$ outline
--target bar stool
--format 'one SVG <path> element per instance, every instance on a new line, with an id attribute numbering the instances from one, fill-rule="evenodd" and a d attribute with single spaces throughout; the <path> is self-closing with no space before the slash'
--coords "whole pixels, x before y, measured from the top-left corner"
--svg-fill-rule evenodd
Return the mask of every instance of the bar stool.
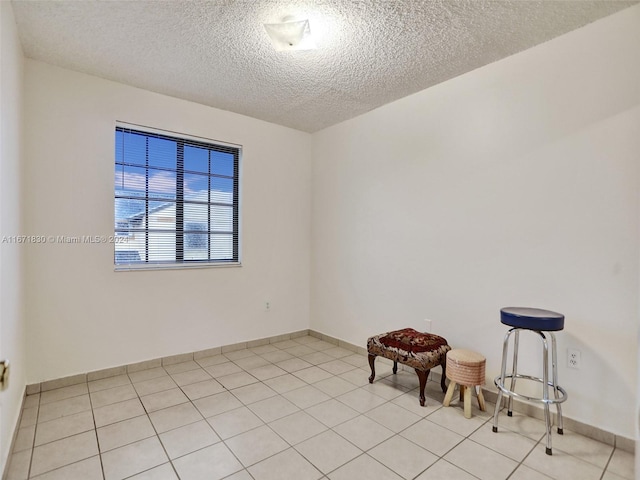
<path id="1" fill-rule="evenodd" d="M 501 308 L 501 323 L 512 327 L 505 336 L 503 346 L 501 374 L 493 380 L 498 389 L 498 396 L 495 407 L 493 432 L 498 432 L 498 417 L 503 394 L 508 396 L 507 414 L 512 417 L 512 401 L 514 397 L 529 401 L 543 403 L 546 428 L 546 454 L 552 455 L 550 404 L 555 404 L 557 409 L 558 426 L 557 430 L 558 434 L 563 434 L 563 423 L 561 405 L 567 398 L 567 392 L 558 385 L 556 340 L 553 332 L 562 330 L 564 326 L 564 315 L 555 312 L 533 308 L 515 307 Z M 524 375 L 517 372 L 518 348 L 520 331 L 531 331 L 537 333 L 542 340 L 543 352 L 543 378 Z M 542 398 L 526 396 L 515 392 L 517 378 L 542 383 Z M 509 340 L 512 334 L 514 334 L 512 373 L 508 375 L 506 374 Z M 548 362 L 548 344 L 546 334 L 551 338 L 552 363 L 552 381 L 549 381 Z M 507 378 L 511 379 L 510 388 L 505 388 L 505 382 Z M 553 387 L 553 398 L 549 398 L 549 387 Z"/>

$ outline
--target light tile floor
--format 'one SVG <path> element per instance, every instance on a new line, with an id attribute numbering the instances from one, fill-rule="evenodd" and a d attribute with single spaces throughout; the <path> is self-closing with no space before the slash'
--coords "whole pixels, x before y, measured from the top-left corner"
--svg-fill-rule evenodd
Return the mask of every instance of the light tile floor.
<path id="1" fill-rule="evenodd" d="M 444 396 L 437 382 L 428 381 L 426 407 L 419 407 L 417 375 L 404 370 L 392 376 L 390 361 L 377 359 L 377 379 L 372 385 L 368 383 L 369 369 L 366 357 L 309 336 L 282 342 L 62 388 L 27 397 L 6 480 L 203 480 L 230 479 L 237 480 L 394 479 L 437 480 L 446 479 L 487 479 L 538 480 L 549 479 L 610 480 L 633 479 L 633 455 L 566 430 L 564 437 L 553 433 L 554 456 L 545 455 L 543 422 L 529 417 L 501 415 L 499 433 L 492 433 L 492 404 L 484 412 L 474 409 L 472 419 L 464 419 L 462 406 L 454 401 L 449 409 L 440 406 Z"/>

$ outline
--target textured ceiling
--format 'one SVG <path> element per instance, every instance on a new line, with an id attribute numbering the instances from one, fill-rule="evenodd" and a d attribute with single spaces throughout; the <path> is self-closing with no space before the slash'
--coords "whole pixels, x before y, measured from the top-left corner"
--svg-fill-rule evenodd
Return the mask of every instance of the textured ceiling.
<path id="1" fill-rule="evenodd" d="M 480 0 L 329 0 L 105 1 L 35 1 L 13 0 L 14 12 L 25 56 L 55 65 L 306 131 L 313 132 L 536 45 L 639 2 L 608 0 L 531 0 L 493 1 Z M 279 22 L 286 17 L 308 18 L 319 49 L 307 51 L 275 52 L 262 24 Z"/>

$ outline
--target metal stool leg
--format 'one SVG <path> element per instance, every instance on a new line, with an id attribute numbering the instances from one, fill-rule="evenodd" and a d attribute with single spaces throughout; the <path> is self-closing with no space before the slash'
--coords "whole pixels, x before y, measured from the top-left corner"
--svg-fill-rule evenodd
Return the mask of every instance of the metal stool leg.
<path id="1" fill-rule="evenodd" d="M 551 338 L 552 350 L 552 370 L 554 393 L 554 397 L 556 401 L 560 398 L 558 387 L 557 359 L 556 339 L 554 332 L 548 332 Z M 563 420 L 561 406 L 561 402 L 556 402 L 557 414 L 557 433 L 563 435 Z"/>
<path id="2" fill-rule="evenodd" d="M 515 329 L 514 344 L 514 351 L 513 356 L 512 371 L 511 382 L 509 390 L 513 392 L 515 391 L 517 375 L 517 364 L 519 345 L 519 329 Z M 513 415 L 512 412 L 513 396 L 509 395 L 508 402 L 507 415 L 511 417 Z"/>
<path id="3" fill-rule="evenodd" d="M 505 380 L 506 370 L 508 351 L 508 345 L 510 336 L 514 329 L 510 329 L 507 333 L 504 338 L 503 345 L 503 349 L 501 370 L 500 379 L 500 384 L 504 387 Z M 494 419 L 493 432 L 498 432 L 498 420 L 499 412 L 501 407 L 503 392 L 499 387 L 498 390 L 498 395 L 495 408 L 494 415 Z"/>
<path id="4" fill-rule="evenodd" d="M 542 338 L 543 348 L 543 392 L 544 412 L 546 431 L 546 455 L 552 455 L 551 430 L 551 422 L 549 405 L 548 400 L 549 400 L 548 361 L 548 344 L 545 336 L 542 332 L 538 332 Z"/>

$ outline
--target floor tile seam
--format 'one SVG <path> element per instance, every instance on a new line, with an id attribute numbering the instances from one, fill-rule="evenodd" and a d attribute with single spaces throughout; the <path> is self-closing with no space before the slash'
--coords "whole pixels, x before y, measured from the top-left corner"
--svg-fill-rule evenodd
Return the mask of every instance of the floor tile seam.
<path id="1" fill-rule="evenodd" d="M 146 408 L 140 397 L 138 395 L 138 400 L 139 400 L 150 424 L 160 445 L 165 455 L 167 460 L 170 464 L 175 473 L 177 478 L 180 478 L 174 466 L 168 453 L 157 429 L 150 417 L 149 413 Z M 128 478 L 143 472 L 138 472 L 126 478 Z M 136 441 L 129 444 L 129 445 L 141 441 L 140 439 Z M 149 469 L 155 468 L 159 465 L 155 465 Z M 149 438 L 154 438 L 151 436 L 142 440 L 145 440 Z M 103 470 L 103 475 L 106 480 L 106 477 Z M 102 463 L 102 452 L 101 455 L 100 453 Z"/>
<path id="2" fill-rule="evenodd" d="M 394 474 L 399 478 L 404 480 L 403 476 L 397 473 L 391 468 L 383 463 L 373 456 L 367 453 L 371 450 L 367 450 L 362 454 L 365 455 L 371 459 L 376 462 L 384 468 L 390 471 Z M 352 460 L 351 461 L 355 460 L 355 458 Z"/>
<path id="3" fill-rule="evenodd" d="M 354 457 L 350 459 L 339 465 L 333 469 L 325 473 L 300 451 L 295 447 L 297 446 L 292 446 L 293 449 L 307 461 L 315 467 L 319 471 L 320 471 L 323 476 L 322 478 L 329 478 L 328 475 L 334 472 L 338 469 L 347 464 L 351 462 L 365 453 L 362 449 L 354 446 L 360 452 Z M 310 439 L 327 432 L 325 431 L 297 444 L 299 445 Z M 353 444 L 347 440 L 348 443 Z"/>
<path id="4" fill-rule="evenodd" d="M 128 446 L 141 441 L 146 440 L 150 438 L 157 437 L 160 439 L 159 435 L 154 431 L 154 433 L 146 436 L 142 438 L 138 438 L 134 440 L 128 441 L 125 443 L 120 444 L 114 447 L 104 450 L 104 451 L 99 448 L 99 454 L 102 455 L 111 452 L 120 448 Z"/>
<path id="5" fill-rule="evenodd" d="M 248 472 L 249 468 L 254 466 L 271 458 L 287 450 L 291 449 L 293 450 L 302 456 L 302 455 L 295 447 L 295 445 L 289 442 L 276 431 L 268 424 L 264 424 L 288 446 L 286 448 L 264 458 L 250 465 L 245 466 L 242 462 L 240 462 Z M 321 475 L 326 475 L 320 469 L 309 460 L 305 458 Z M 298 442 L 298 444 L 302 443 L 308 439 Z M 323 433 L 327 430 L 325 430 L 320 433 Z M 231 449 L 228 445 L 227 448 Z M 259 426 L 255 428 L 260 428 Z"/>
<path id="6" fill-rule="evenodd" d="M 125 387 L 130 386 L 135 389 L 133 382 L 129 381 L 129 383 L 121 384 L 123 385 L 118 385 L 111 387 L 91 392 L 90 390 L 89 392 L 89 397 L 99 394 L 103 392 L 107 392 L 107 391 Z"/>
<path id="7" fill-rule="evenodd" d="M 172 373 L 171 375 L 163 366 L 158 366 L 160 367 L 155 367 L 152 369 L 161 369 L 164 373 L 155 376 L 150 378 L 145 378 L 141 380 L 134 380 L 129 377 L 130 379 L 131 384 L 135 385 L 137 383 L 143 383 L 158 379 L 166 376 L 171 377 Z M 136 372 L 134 373 L 138 373 L 140 372 Z"/>
<path id="8" fill-rule="evenodd" d="M 72 462 L 41 473 L 34 477 L 30 476 L 26 478 L 30 480 L 36 478 L 41 475 L 47 474 L 60 470 L 69 466 L 77 464 L 92 458 L 99 457 L 100 457 L 100 453 L 81 459 Z M 102 467 L 102 462 L 100 458 L 99 460 L 101 464 L 101 469 Z M 103 477 L 104 479 L 104 472 L 102 472 Z"/>
<path id="9" fill-rule="evenodd" d="M 469 433 L 467 434 L 463 434 L 452 429 L 433 420 L 429 420 L 430 422 L 435 424 L 438 426 L 465 438 L 468 438 L 490 421 L 490 417 L 486 417 L 488 418 L 485 420 Z M 424 419 L 428 419 L 432 415 L 441 410 L 440 407 L 424 417 Z M 477 418 L 483 418 L 481 417 L 474 417 Z M 442 408 L 447 408 L 446 406 Z M 516 433 L 518 432 L 513 432 Z"/>
<path id="10" fill-rule="evenodd" d="M 458 469 L 463 471 L 472 477 L 479 480 L 483 480 L 481 478 L 476 475 L 475 475 L 450 461 L 444 458 L 444 456 L 437 461 L 442 461 L 447 463 Z M 436 463 L 438 462 L 434 462 L 434 464 Z"/>
<path id="11" fill-rule="evenodd" d="M 516 460 L 494 449 L 487 445 L 485 445 L 469 437 L 466 438 L 466 439 L 480 446 L 488 449 L 495 453 L 499 454 L 503 457 L 516 463 L 516 466 L 507 478 L 513 475 L 523 463 L 526 458 L 534 451 L 537 446 L 539 442 L 535 443 L 526 453 L 521 460 Z"/>
<path id="12" fill-rule="evenodd" d="M 184 373 L 188 372 L 202 368 L 198 362 L 194 360 L 187 360 L 187 361 L 174 364 L 166 365 L 161 365 L 160 368 L 162 368 L 168 375 L 172 375 Z M 175 367 L 179 365 L 185 364 L 187 363 L 194 363 L 195 367 L 194 368 L 190 368 L 186 370 L 177 371 L 172 373 L 166 368 Z"/>
<path id="13" fill-rule="evenodd" d="M 574 455 L 563 450 L 557 447 L 552 447 L 553 453 L 557 450 L 570 457 L 582 463 L 603 470 L 600 476 L 601 480 L 607 470 L 610 461 L 615 451 L 615 447 L 611 452 L 609 460 L 604 468 L 598 465 L 592 463 Z M 520 463 L 524 464 L 525 460 L 528 458 L 538 445 L 541 445 L 545 438 L 544 434 L 541 439 L 537 441 L 535 446 Z M 528 465 L 524 465 L 544 475 L 547 475 L 542 472 L 540 472 L 533 467 Z"/>
<path id="14" fill-rule="evenodd" d="M 467 437 L 463 437 L 455 432 L 452 432 L 462 437 L 462 438 L 453 445 L 450 449 L 446 451 L 441 455 L 421 445 L 410 438 L 404 436 L 398 433 L 398 435 L 416 445 L 441 459 L 454 449 L 465 440 L 467 439 Z"/>
<path id="15" fill-rule="evenodd" d="M 109 377 L 107 377 L 103 379 L 87 381 L 87 385 L 88 387 L 89 393 L 94 393 L 113 388 L 117 388 L 117 387 L 126 385 L 126 383 L 122 385 L 117 385 L 96 390 L 92 391 L 91 389 L 91 385 L 96 383 L 97 382 L 103 382 L 106 380 L 111 380 L 120 377 L 124 377 L 126 376 L 130 384 L 131 380 L 126 372 L 122 374 Z"/>
<path id="16" fill-rule="evenodd" d="M 527 436 L 519 433 L 510 431 L 510 432 L 533 442 L 533 444 L 529 450 L 526 453 L 521 460 L 516 460 L 504 454 L 488 445 L 485 445 L 471 438 L 471 435 L 467 438 L 477 444 L 485 447 L 514 461 L 518 462 L 519 466 L 523 464 L 524 460 L 531 454 L 542 440 L 543 439 L 534 440 Z M 498 432 L 491 432 L 494 433 L 500 433 Z"/>
<path id="17" fill-rule="evenodd" d="M 97 437 L 97 433 L 94 429 L 93 432 L 96 438 L 96 446 L 97 450 L 96 454 L 81 458 L 74 461 L 54 468 L 49 470 L 42 471 L 37 475 L 42 475 L 50 472 L 67 466 L 73 464 L 78 463 L 92 457 L 96 456 L 100 454 Z M 35 451 L 32 451 L 28 476 L 27 478 L 31 478 L 32 463 L 34 456 Z M 91 432 L 91 430 L 87 430 L 87 431 L 72 435 L 56 440 L 62 440 L 73 437 L 73 436 L 85 434 Z M 49 445 L 55 442 L 54 441 L 39 446 Z"/>
<path id="18" fill-rule="evenodd" d="M 250 468 L 255 466 L 272 458 L 290 449 L 299 455 L 314 468 L 319 472 L 321 476 L 320 478 L 324 478 L 326 474 L 315 465 L 314 465 L 312 461 L 307 458 L 301 453 L 291 444 L 287 443 L 288 446 L 285 449 L 268 456 L 256 462 L 246 466 L 241 462 L 240 463 L 251 477 L 251 478 L 255 478 L 249 471 Z M 283 439 L 285 442 L 287 441 Z"/>
<path id="19" fill-rule="evenodd" d="M 456 464 L 451 461 L 444 458 L 447 455 L 453 450 L 463 443 L 465 441 L 464 440 L 458 444 L 443 456 L 443 460 L 447 461 L 458 468 L 458 469 L 462 470 L 466 473 L 476 478 L 481 478 L 476 475 L 462 466 Z M 519 467 L 519 465 L 516 465 L 510 473 L 505 478 L 505 480 L 512 476 L 516 471 Z M 465 440 L 471 440 L 467 438 L 466 438 Z"/>
<path id="20" fill-rule="evenodd" d="M 146 415 L 153 428 L 156 433 L 156 435 L 161 444 L 162 444 L 161 440 L 155 425 L 152 420 L 150 414 L 152 413 L 159 412 L 166 409 L 174 407 L 178 405 L 182 405 L 186 403 L 190 403 L 193 408 L 200 414 L 202 418 L 194 422 L 188 424 L 195 423 L 203 419 L 206 419 L 204 415 L 198 408 L 194 403 L 182 389 L 179 385 L 177 387 L 187 399 L 185 402 L 178 403 L 178 404 L 167 407 L 149 412 L 147 408 L 142 400 L 142 396 L 136 391 L 137 398 L 142 408 L 145 413 L 142 415 L 137 415 L 128 419 L 121 420 L 117 422 L 114 422 L 109 425 L 112 425 L 126 421 L 133 419 L 131 418 L 136 418 L 140 416 Z M 133 400 L 131 399 L 120 402 L 115 403 L 122 403 L 125 401 Z M 169 457 L 165 448 L 165 453 L 169 459 Z M 166 390 L 162 390 L 165 391 L 172 390 L 173 388 Z M 94 416 L 94 425 L 95 423 L 95 414 Z M 171 429 L 167 431 L 174 430 L 175 429 Z M 102 427 L 99 427 L 102 428 L 108 425 L 106 425 Z M 154 393 L 160 393 L 159 391 Z M 179 426 L 175 428 L 180 428 Z M 96 433 L 97 435 L 97 428 Z M 164 444 L 163 447 L 164 450 Z"/>
<path id="21" fill-rule="evenodd" d="M 204 419 L 210 427 L 223 443 L 239 436 L 257 429 L 269 425 L 261 419 L 262 424 L 254 427 L 252 427 L 247 430 L 240 432 L 234 434 L 226 438 L 223 438 L 209 422 L 209 419 L 214 417 L 208 417 Z"/>
<path id="22" fill-rule="evenodd" d="M 396 403 L 393 401 L 399 398 L 405 394 L 401 394 L 388 402 L 391 403 L 401 408 L 410 413 L 420 416 L 420 420 L 427 418 L 428 416 L 442 408 L 442 404 L 436 400 L 426 395 L 425 407 L 420 408 L 431 408 L 427 404 L 429 399 L 433 400 L 435 405 L 438 406 L 433 411 L 426 414 L 422 415 L 417 414 L 408 408 L 400 404 Z M 411 392 L 406 392 L 407 394 Z"/>
<path id="23" fill-rule="evenodd" d="M 594 439 L 590 439 L 602 444 L 606 446 L 611 448 L 611 451 L 607 460 L 604 466 L 598 465 L 566 451 L 559 447 L 553 447 L 553 450 L 559 450 L 565 454 L 582 461 L 597 468 L 602 468 L 603 472 L 601 478 L 607 470 L 613 456 L 616 450 L 616 447 L 598 441 Z M 565 429 L 564 432 L 571 432 L 577 435 L 583 436 L 573 430 Z M 541 439 L 546 437 L 543 436 Z M 584 438 L 589 438 L 588 436 Z"/>
<path id="24" fill-rule="evenodd" d="M 612 452 L 605 468 L 604 469 L 600 480 L 602 480 L 602 479 L 607 472 L 612 459 L 617 449 L 618 448 L 614 448 Z M 627 477 L 620 474 L 613 472 L 609 472 L 611 473 L 618 476 L 626 479 L 628 478 L 632 480 L 633 480 L 633 477 Z M 632 474 L 633 476 L 633 472 L 634 466 L 632 463 Z"/>
<path id="25" fill-rule="evenodd" d="M 76 432 L 71 434 L 67 434 L 63 436 L 43 443 L 37 444 L 34 443 L 34 448 L 42 447 L 58 441 L 73 437 L 77 435 L 83 434 L 91 431 L 92 430 L 96 430 L 95 425 L 95 420 L 94 422 L 94 426 L 86 429 L 86 430 Z M 48 423 L 49 422 L 45 422 L 41 425 Z M 34 441 L 35 443 L 35 434 L 34 436 Z M 85 412 L 81 412 L 79 413 L 83 413 Z M 65 417 L 60 417 L 63 418 Z"/>
<path id="26" fill-rule="evenodd" d="M 392 435 L 384 439 L 370 447 L 366 449 L 364 449 L 354 443 L 339 432 L 335 430 L 339 426 L 354 420 L 360 416 L 366 416 L 363 414 L 359 414 L 359 415 L 339 424 L 329 428 L 331 430 L 345 440 L 353 445 L 361 451 L 365 453 L 380 445 L 386 441 L 392 438 L 398 434 L 388 429 L 382 425 L 375 422 L 375 423 L 392 432 Z"/>
<path id="27" fill-rule="evenodd" d="M 38 430 L 39 419 L 40 415 L 40 408 L 42 400 L 42 396 L 40 392 L 40 396 L 38 402 L 38 408 L 36 414 L 36 419 L 33 439 L 32 442 L 33 443 L 29 460 L 29 464 L 27 472 L 27 479 L 31 478 L 31 472 L 33 464 L 33 459 L 36 446 L 35 445 L 35 441 Z"/>
<path id="28" fill-rule="evenodd" d="M 267 385 L 260 381 L 259 383 L 263 384 L 265 386 L 271 390 L 275 394 L 264 398 L 260 398 L 259 400 L 252 401 L 247 403 L 247 402 L 241 399 L 238 395 L 233 393 L 233 390 L 238 390 L 236 389 L 241 388 L 252 385 L 254 385 L 257 383 L 252 383 L 247 385 L 230 390 L 228 390 L 243 406 L 248 407 L 248 406 L 258 402 L 272 398 L 282 394 L 280 394 Z"/>
<path id="29" fill-rule="evenodd" d="M 365 413 L 363 415 L 380 425 L 390 430 L 394 433 L 394 436 L 400 434 L 400 432 L 407 430 L 407 429 L 412 427 L 421 422 L 425 417 L 420 417 L 419 419 L 408 425 L 399 431 L 397 432 L 391 429 L 377 420 L 367 415 L 367 413 L 371 412 L 373 410 L 380 407 L 376 407 L 372 409 Z M 381 406 L 385 405 L 386 404 L 382 404 Z M 391 403 L 393 402 L 389 402 L 387 403 Z M 413 412 L 408 412 L 411 413 Z"/>
<path id="30" fill-rule="evenodd" d="M 103 479 L 107 478 L 106 477 L 102 456 L 101 452 L 99 439 L 98 434 L 98 429 L 94 412 L 93 401 L 89 394 L 89 402 L 91 409 L 92 418 L 96 440 L 96 445 L 98 450 L 98 454 L 100 465 L 100 467 Z"/>
<path id="31" fill-rule="evenodd" d="M 209 420 L 215 417 L 218 417 L 234 411 L 239 410 L 243 408 L 247 408 L 249 411 L 263 422 L 263 424 L 267 424 L 255 414 L 252 410 L 248 408 L 248 405 L 241 405 L 241 406 L 233 408 L 229 410 L 209 416 L 210 417 L 203 417 L 205 421 L 210 424 Z M 215 432 L 215 427 L 211 426 L 214 430 Z M 217 435 L 217 430 L 216 433 Z"/>
<path id="32" fill-rule="evenodd" d="M 169 373 L 168 374 L 171 378 L 177 385 L 177 381 L 174 377 L 174 375 L 180 375 L 186 373 L 194 372 L 198 370 L 201 370 L 206 374 L 212 379 L 212 375 L 203 368 L 199 367 L 194 369 L 176 373 L 173 374 Z M 201 381 L 206 381 L 209 379 L 204 379 L 206 380 L 198 380 Z M 197 382 L 192 382 L 195 383 L 199 383 Z M 187 385 L 189 384 L 184 384 Z"/>
<path id="33" fill-rule="evenodd" d="M 523 458 L 519 463 L 515 470 L 507 478 L 509 479 L 522 466 L 529 468 L 540 474 L 553 480 L 553 478 L 533 467 L 525 464 L 526 459 L 531 455 L 542 442 L 542 438 L 535 442 L 533 447 Z M 528 438 L 530 437 L 525 437 Z"/>
<path id="34" fill-rule="evenodd" d="M 129 480 L 140 474 L 148 472 L 158 467 L 166 464 L 170 464 L 172 469 L 173 469 L 174 473 L 176 473 L 176 477 L 179 478 L 175 469 L 169 460 L 168 462 L 148 468 L 148 469 L 138 472 L 124 478 L 123 480 Z"/>
<path id="35" fill-rule="evenodd" d="M 442 459 L 438 457 L 436 457 L 436 460 L 427 467 L 421 471 L 416 475 L 412 476 L 410 480 L 415 480 L 417 479 L 434 465 L 440 461 Z"/>
<path id="36" fill-rule="evenodd" d="M 556 446 L 552 446 L 552 452 L 559 451 L 570 457 L 590 466 L 603 470 L 601 476 L 602 477 L 606 471 L 610 460 L 612 455 L 616 448 L 613 448 L 605 467 L 596 464 L 577 456 L 562 449 Z M 540 440 L 539 444 L 545 439 L 544 435 Z"/>
<path id="37" fill-rule="evenodd" d="M 224 386 L 220 379 L 241 373 L 245 373 L 249 375 L 257 381 L 259 381 L 258 379 L 246 371 L 247 370 L 242 369 L 240 372 L 236 372 L 224 375 L 219 376 L 217 377 L 213 377 L 214 379 Z M 240 387 L 236 387 L 234 388 L 238 388 Z M 256 382 L 251 382 L 254 383 Z"/>
<path id="38" fill-rule="evenodd" d="M 82 393 L 53 401 L 42 403 L 41 399 L 39 405 L 38 411 L 39 410 L 44 406 L 50 405 L 74 399 L 86 395 L 90 396 L 90 392 L 84 392 L 86 393 Z M 60 388 L 64 388 L 66 387 L 62 387 Z"/>
<path id="39" fill-rule="evenodd" d="M 583 463 L 603 470 L 601 477 L 605 474 L 612 457 L 616 449 L 613 447 L 608 460 L 605 466 L 603 467 L 582 458 L 566 451 L 552 444 L 552 449 L 555 453 L 556 450 L 561 452 L 566 455 Z M 508 427 L 503 427 L 512 433 L 515 433 L 536 442 L 534 447 L 525 457 L 522 461 L 523 462 L 533 451 L 540 444 L 546 439 L 546 435 L 544 432 L 538 440 L 534 440 L 528 436 L 507 428 Z M 607 444 L 603 444 L 609 447 L 611 446 Z M 577 435 L 581 435 L 573 431 Z M 535 470 L 535 468 L 527 466 L 531 468 Z"/>
<path id="40" fill-rule="evenodd" d="M 132 385 L 135 388 L 136 383 L 140 383 L 159 378 L 165 375 L 161 375 L 155 377 L 147 378 L 146 378 L 142 380 L 135 380 L 135 381 L 131 378 L 131 374 L 127 374 Z M 161 367 L 153 367 L 153 369 L 158 368 L 163 368 Z M 168 372 L 167 374 L 165 370 L 165 374 L 168 375 Z M 140 373 L 138 372 L 131 372 L 134 373 Z M 150 370 L 152 369 L 148 369 L 146 370 Z"/>
<path id="41" fill-rule="evenodd" d="M 342 403 L 345 403 L 338 398 L 342 396 L 346 395 L 355 391 L 356 390 L 362 390 L 370 394 L 385 400 L 385 403 L 390 401 L 383 397 L 374 393 L 370 392 L 367 390 L 365 390 L 366 385 L 362 387 L 357 387 L 357 388 L 346 393 L 335 397 L 334 398 Z M 354 408 L 348 405 L 350 408 Z M 375 408 L 377 407 L 372 407 Z"/>
<path id="42" fill-rule="evenodd" d="M 300 409 L 297 411 L 289 414 L 274 420 L 268 423 L 264 423 L 267 425 L 279 435 L 286 442 L 292 447 L 307 440 L 323 433 L 330 429 L 329 427 L 305 411 L 305 409 Z M 322 431 L 295 444 L 288 442 L 285 438 L 278 434 L 271 425 L 271 424 L 292 416 L 301 413 L 301 412 L 305 414 L 322 425 L 325 428 Z"/>
<path id="43" fill-rule="evenodd" d="M 164 444 L 161 439 L 160 435 L 157 435 L 160 442 L 167 457 L 167 463 L 172 463 L 172 468 L 174 461 L 185 457 L 213 446 L 224 442 L 224 440 L 218 436 L 219 440 L 211 444 L 196 448 L 195 450 L 179 455 L 172 459 L 169 455 Z M 225 447 L 228 448 L 228 447 L 225 443 Z M 150 468 L 155 468 L 154 466 Z M 137 472 L 140 473 L 142 472 Z"/>
<path id="44" fill-rule="evenodd" d="M 41 406 L 44 406 L 56 403 L 61 402 L 75 398 L 85 395 L 90 395 L 91 391 L 90 393 L 87 389 L 87 392 L 71 395 L 67 397 L 51 401 L 45 401 L 43 404 L 41 398 L 40 402 Z M 67 388 L 65 387 L 59 387 L 62 388 Z M 54 390 L 49 390 L 52 391 L 56 391 Z"/>
<path id="45" fill-rule="evenodd" d="M 240 459 L 233 450 L 227 443 L 227 441 L 238 436 L 248 432 L 262 427 L 261 425 L 260 427 L 256 427 L 247 431 L 247 432 L 240 433 L 231 437 L 227 439 L 221 439 L 221 442 L 225 447 L 233 456 L 243 468 L 245 471 L 246 469 L 248 474 L 248 467 L 250 466 L 246 466 Z M 261 462 L 256 462 L 256 463 L 251 465 L 251 466 L 256 464 Z M 234 472 L 234 473 L 229 475 L 231 475 L 237 473 L 238 472 Z M 264 458 L 263 460 L 259 460 L 261 461 L 265 460 Z M 203 447 L 206 448 L 208 447 Z"/>

